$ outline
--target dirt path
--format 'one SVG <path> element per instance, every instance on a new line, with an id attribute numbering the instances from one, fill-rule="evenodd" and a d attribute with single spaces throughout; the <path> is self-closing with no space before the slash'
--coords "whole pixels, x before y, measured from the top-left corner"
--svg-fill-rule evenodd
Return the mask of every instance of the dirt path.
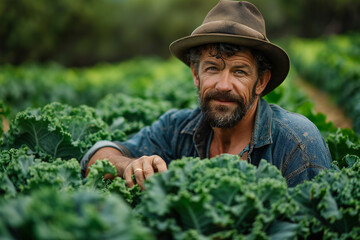
<path id="1" fill-rule="evenodd" d="M 352 128 L 352 120 L 346 117 L 343 110 L 337 106 L 336 105 L 326 93 L 320 91 L 308 83 L 307 83 L 299 78 L 294 83 L 298 85 L 298 86 L 302 88 L 309 97 L 310 98 L 314 101 L 315 107 L 315 111 L 318 112 L 324 113 L 327 117 L 327 121 L 332 121 L 337 127 L 342 128 Z"/>
<path id="2" fill-rule="evenodd" d="M 8 120 L 4 118 L 4 116 L 0 114 L 0 124 L 2 124 L 3 130 L 5 132 L 7 132 L 9 128 L 9 124 Z M 2 110 L 0 107 L 0 112 L 1 114 Z M 0 136 L 1 138 L 1 134 L 0 132 Z"/>
<path id="3" fill-rule="evenodd" d="M 9 130 L 9 122 L 2 116 L 0 116 L 1 117 L 0 122 L 0 124 L 4 125 L 3 126 L 3 131 L 6 132 Z M 1 137 L 1 133 L 0 131 L 0 135 Z"/>

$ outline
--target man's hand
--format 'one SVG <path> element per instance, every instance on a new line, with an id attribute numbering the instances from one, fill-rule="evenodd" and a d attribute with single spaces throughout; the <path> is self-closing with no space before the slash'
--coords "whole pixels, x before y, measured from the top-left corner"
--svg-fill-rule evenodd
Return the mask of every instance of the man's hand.
<path id="1" fill-rule="evenodd" d="M 134 187 L 135 183 L 132 178 L 133 173 L 135 176 L 136 182 L 143 191 L 144 187 L 144 181 L 156 172 L 162 172 L 167 170 L 167 166 L 164 160 L 160 157 L 156 155 L 150 156 L 144 156 L 140 158 L 136 159 L 131 159 L 122 155 L 121 152 L 114 148 L 110 147 L 104 147 L 97 151 L 90 160 L 87 166 L 86 175 L 87 175 L 89 171 L 89 167 L 97 161 L 95 160 L 101 160 L 106 159 L 110 162 L 116 167 L 117 171 L 117 175 L 125 179 L 128 187 Z M 105 179 L 110 179 L 115 176 L 104 175 Z"/>
<path id="2" fill-rule="evenodd" d="M 144 187 L 144 181 L 147 179 L 156 172 L 162 172 L 167 170 L 167 166 L 164 160 L 160 157 L 156 155 L 152 155 L 154 156 L 144 156 L 138 159 L 135 159 L 128 164 L 123 173 L 123 177 L 126 181 L 128 187 L 131 187 L 135 185 L 134 181 L 133 181 L 132 176 L 134 173 L 136 181 L 136 182 L 140 187 L 143 191 Z"/>

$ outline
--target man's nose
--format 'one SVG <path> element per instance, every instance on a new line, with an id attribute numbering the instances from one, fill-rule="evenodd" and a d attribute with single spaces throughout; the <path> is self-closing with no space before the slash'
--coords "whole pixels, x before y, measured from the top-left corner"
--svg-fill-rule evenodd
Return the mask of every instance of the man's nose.
<path id="1" fill-rule="evenodd" d="M 230 75 L 231 74 L 227 71 L 222 71 L 222 72 L 219 76 L 219 78 L 216 84 L 216 89 L 224 92 L 228 92 L 232 90 L 232 85 Z"/>

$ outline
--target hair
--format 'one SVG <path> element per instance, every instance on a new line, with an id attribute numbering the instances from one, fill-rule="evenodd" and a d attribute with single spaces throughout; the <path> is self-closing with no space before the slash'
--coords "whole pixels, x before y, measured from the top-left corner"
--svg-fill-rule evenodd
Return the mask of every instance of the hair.
<path id="1" fill-rule="evenodd" d="M 263 53 L 257 50 L 237 45 L 233 44 L 223 43 L 215 43 L 213 44 L 209 44 L 191 48 L 187 54 L 187 59 L 188 63 L 193 64 L 195 68 L 196 73 L 198 76 L 199 64 L 201 55 L 204 50 L 210 50 L 210 55 L 217 58 L 226 58 L 230 57 L 234 55 L 238 52 L 243 52 L 247 50 L 251 52 L 255 59 L 256 63 L 258 78 L 262 77 L 267 70 L 271 70 L 271 63 Z"/>

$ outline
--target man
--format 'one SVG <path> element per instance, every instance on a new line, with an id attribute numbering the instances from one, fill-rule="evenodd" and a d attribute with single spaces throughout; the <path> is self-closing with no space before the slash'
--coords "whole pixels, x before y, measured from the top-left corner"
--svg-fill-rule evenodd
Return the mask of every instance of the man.
<path id="1" fill-rule="evenodd" d="M 222 0 L 209 12 L 204 21 L 191 35 L 177 40 L 170 45 L 171 52 L 191 68 L 195 86 L 198 88 L 200 108 L 193 110 L 170 110 L 151 126 L 143 128 L 140 132 L 126 142 L 117 142 L 101 141 L 94 145 L 82 159 L 82 175 L 86 175 L 89 168 L 97 159 L 107 159 L 117 167 L 118 176 L 125 178 L 129 187 L 135 184 L 131 177 L 134 173 L 138 185 L 143 189 L 144 180 L 149 178 L 153 173 L 167 170 L 167 165 L 171 160 L 187 156 L 209 158 L 224 153 L 236 154 L 256 166 L 262 158 L 278 167 L 290 187 L 312 178 L 322 169 L 329 168 L 331 160 L 329 150 L 315 125 L 303 116 L 288 112 L 275 105 L 270 105 L 261 98 L 282 83 L 289 70 L 289 60 L 287 54 L 279 47 L 271 43 L 266 36 L 264 18 L 252 3 L 226 0 Z"/>

